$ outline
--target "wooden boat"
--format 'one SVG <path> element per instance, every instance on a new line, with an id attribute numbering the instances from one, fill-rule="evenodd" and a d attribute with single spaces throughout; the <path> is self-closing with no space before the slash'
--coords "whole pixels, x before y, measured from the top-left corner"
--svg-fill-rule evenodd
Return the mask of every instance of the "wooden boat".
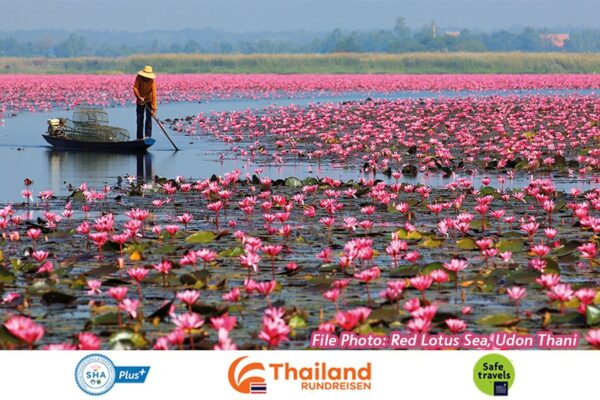
<path id="1" fill-rule="evenodd" d="M 80 150 L 91 151 L 114 152 L 144 152 L 155 143 L 155 139 L 151 138 L 118 142 L 94 141 L 79 141 L 63 136 L 54 136 L 46 134 L 43 134 L 44 139 L 53 146 L 58 149 Z"/>
<path id="2" fill-rule="evenodd" d="M 86 106 L 76 108 L 73 114 L 73 119 L 63 118 L 52 118 L 48 120 L 48 128 L 46 133 L 42 135 L 46 141 L 57 149 L 111 152 L 144 152 L 155 143 L 155 139 L 149 138 L 134 140 L 130 140 L 129 132 L 125 129 L 108 125 L 108 116 L 107 112 L 99 108 Z"/>

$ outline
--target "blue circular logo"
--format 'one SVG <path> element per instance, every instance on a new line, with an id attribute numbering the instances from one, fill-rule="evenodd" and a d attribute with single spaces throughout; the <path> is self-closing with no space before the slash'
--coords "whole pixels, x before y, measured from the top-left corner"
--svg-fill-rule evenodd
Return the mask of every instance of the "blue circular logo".
<path id="1" fill-rule="evenodd" d="M 82 391 L 90 395 L 102 395 L 111 390 L 115 383 L 116 375 L 116 370 L 114 365 L 108 357 L 100 354 L 92 354 L 83 358 L 78 364 L 75 370 L 75 379 L 77 384 Z"/>

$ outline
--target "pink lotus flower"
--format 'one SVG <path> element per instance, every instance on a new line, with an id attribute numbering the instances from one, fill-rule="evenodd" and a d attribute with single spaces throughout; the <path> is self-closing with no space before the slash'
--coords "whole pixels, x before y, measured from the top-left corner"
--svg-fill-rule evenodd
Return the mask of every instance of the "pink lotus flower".
<path id="1" fill-rule="evenodd" d="M 571 300 L 574 296 L 574 292 L 569 284 L 558 284 L 551 287 L 547 294 L 548 298 L 552 301 L 559 301 L 561 305 L 561 313 L 564 313 L 565 309 L 565 303 Z"/>
<path id="2" fill-rule="evenodd" d="M 86 282 L 90 290 L 86 293 L 91 296 L 95 295 L 100 294 L 102 293 L 100 289 L 102 283 L 100 280 L 90 279 Z"/>
<path id="3" fill-rule="evenodd" d="M 77 335 L 77 340 L 79 344 L 78 347 L 81 350 L 101 350 L 101 339 L 92 333 L 88 332 L 82 332 Z"/>
<path id="4" fill-rule="evenodd" d="M 441 269 L 437 269 L 439 270 L 434 270 L 430 272 L 429 277 L 430 275 L 434 282 L 440 284 L 449 280 L 449 276 L 448 273 Z"/>
<path id="5" fill-rule="evenodd" d="M 244 281 L 244 288 L 247 294 L 250 294 L 255 291 L 257 286 L 257 282 L 249 278 L 246 278 Z"/>
<path id="6" fill-rule="evenodd" d="M 272 293 L 276 286 L 276 281 L 271 281 L 267 282 L 261 282 L 257 284 L 255 290 L 261 294 L 265 296 L 267 296 Z"/>
<path id="7" fill-rule="evenodd" d="M 450 319 L 446 319 L 445 322 L 448 327 L 452 333 L 459 333 L 467 329 L 467 325 L 464 321 L 459 319 L 452 318 Z"/>
<path id="8" fill-rule="evenodd" d="M 524 298 L 526 294 L 526 289 L 521 287 L 512 287 L 508 289 L 507 290 L 507 294 L 511 300 L 513 300 L 517 302 Z"/>
<path id="9" fill-rule="evenodd" d="M 417 251 L 409 251 L 404 255 L 404 259 L 410 263 L 414 265 L 420 256 L 420 253 Z"/>
<path id="10" fill-rule="evenodd" d="M 21 297 L 22 296 L 18 293 L 12 292 L 11 293 L 7 293 L 3 295 L 1 304 L 6 304 L 10 303 L 15 300 Z"/>
<path id="11" fill-rule="evenodd" d="M 259 263 L 261 260 L 260 256 L 257 253 L 249 252 L 248 253 L 241 255 L 239 259 L 242 266 L 248 268 L 249 274 L 252 269 L 255 273 L 259 271 Z"/>
<path id="12" fill-rule="evenodd" d="M 159 263 L 154 265 L 153 264 L 153 268 L 163 275 L 163 279 L 166 275 L 168 275 L 172 268 L 172 264 L 167 260 L 164 260 Z M 163 287 L 164 285 L 164 280 L 163 282 Z"/>
<path id="13" fill-rule="evenodd" d="M 124 298 L 119 304 L 119 309 L 124 311 L 128 313 L 131 317 L 131 318 L 136 319 L 138 315 L 137 309 L 138 310 L 140 303 L 140 301 L 138 300 L 133 300 L 128 298 Z"/>
<path id="14" fill-rule="evenodd" d="M 218 344 L 217 344 L 212 348 L 215 350 L 219 350 L 223 351 L 228 350 L 236 350 L 238 349 L 236 345 L 228 335 L 228 331 L 224 329 L 219 329 L 218 332 Z"/>
<path id="15" fill-rule="evenodd" d="M 549 289 L 556 285 L 560 282 L 560 276 L 556 274 L 544 274 L 537 278 L 536 277 L 536 282 L 543 287 Z"/>
<path id="16" fill-rule="evenodd" d="M 20 339 L 29 345 L 30 349 L 32 349 L 34 344 L 42 338 L 45 332 L 43 326 L 36 323 L 30 318 L 22 316 L 12 316 L 4 323 L 4 327 L 14 336 Z"/>
<path id="17" fill-rule="evenodd" d="M 227 293 L 222 296 L 223 300 L 227 301 L 228 302 L 234 303 L 239 301 L 241 297 L 240 290 L 237 288 L 233 288 Z"/>
<path id="18" fill-rule="evenodd" d="M 50 274 L 53 272 L 54 268 L 52 262 L 48 261 L 47 261 L 42 264 L 42 265 L 37 271 L 36 273 L 39 274 Z"/>
<path id="19" fill-rule="evenodd" d="M 420 307 L 410 312 L 412 318 L 422 318 L 432 320 L 434 317 L 438 310 L 438 306 L 435 304 L 431 304 L 429 305 L 424 307 Z"/>
<path id="20" fill-rule="evenodd" d="M 178 314 L 174 316 L 172 321 L 177 327 L 181 329 L 185 332 L 195 329 L 200 328 L 204 323 L 204 321 L 199 314 L 191 312 L 186 313 Z"/>
<path id="21" fill-rule="evenodd" d="M 380 269 L 377 267 L 373 267 L 371 268 L 363 271 L 354 275 L 355 278 L 365 283 L 368 283 L 380 277 L 381 273 Z"/>
<path id="22" fill-rule="evenodd" d="M 350 312 L 343 312 L 341 311 L 336 313 L 334 317 L 335 321 L 340 327 L 344 331 L 350 331 L 357 325 L 359 321 L 359 317 L 357 314 Z"/>
<path id="23" fill-rule="evenodd" d="M 597 248 L 595 243 L 585 243 L 577 248 L 577 250 L 581 253 L 581 257 L 585 259 L 593 260 L 596 258 L 597 254 Z"/>
<path id="24" fill-rule="evenodd" d="M 538 271 L 543 273 L 543 272 L 546 267 L 547 263 L 544 259 L 536 258 L 529 261 L 528 264 L 530 267 Z"/>
<path id="25" fill-rule="evenodd" d="M 468 264 L 465 260 L 459 259 L 453 259 L 449 262 L 443 264 L 444 268 L 445 268 L 450 271 L 457 273 L 465 269 L 468 265 Z"/>
<path id="26" fill-rule="evenodd" d="M 329 322 L 319 324 L 317 330 L 318 332 L 329 333 L 334 333 L 336 328 L 335 329 L 335 325 Z"/>
<path id="27" fill-rule="evenodd" d="M 543 257 L 547 256 L 550 252 L 550 248 L 547 246 L 540 244 L 541 245 L 536 245 L 531 248 L 531 252 L 535 254 L 538 257 Z"/>
<path id="28" fill-rule="evenodd" d="M 587 342 L 593 347 L 597 349 L 600 349 L 600 329 L 591 329 L 586 333 L 585 338 Z"/>
<path id="29" fill-rule="evenodd" d="M 431 276 L 427 275 L 418 275 L 418 276 L 411 278 L 410 281 L 411 286 L 413 287 L 424 294 L 424 291 L 430 287 L 433 282 L 433 280 Z"/>
<path id="30" fill-rule="evenodd" d="M 121 287 L 115 287 L 108 289 L 108 293 L 112 298 L 118 302 L 120 302 L 124 300 L 127 294 L 128 288 L 123 286 L 119 286 Z"/>
<path id="31" fill-rule="evenodd" d="M 289 340 L 288 336 L 291 330 L 290 329 L 282 318 L 283 314 L 283 309 L 278 309 L 268 308 L 265 312 L 262 319 L 262 329 L 259 333 L 258 338 L 266 342 L 269 347 L 277 347 L 281 342 Z"/>
<path id="32" fill-rule="evenodd" d="M 583 288 L 575 291 L 575 297 L 579 300 L 580 304 L 579 305 L 578 310 L 582 315 L 586 313 L 587 306 L 593 304 L 594 300 L 596 296 L 596 290 L 591 288 Z"/>
<path id="33" fill-rule="evenodd" d="M 378 279 L 382 273 L 378 267 L 373 267 L 368 269 L 354 275 L 354 277 L 364 283 L 365 283 L 366 287 L 367 295 L 369 304 L 371 302 L 371 298 L 369 288 L 369 283 L 374 280 Z"/>
<path id="34" fill-rule="evenodd" d="M 408 321 L 408 327 L 411 332 L 420 333 L 426 333 L 430 331 L 431 329 L 431 320 L 422 318 L 414 318 Z"/>
<path id="35" fill-rule="evenodd" d="M 165 231 L 170 235 L 171 239 L 172 241 L 179 230 L 180 229 L 179 226 L 175 225 L 166 225 L 164 228 Z"/>
<path id="36" fill-rule="evenodd" d="M 411 312 L 412 312 L 420 308 L 420 300 L 417 298 L 414 298 L 410 299 L 405 302 L 403 307 L 406 311 Z"/>
<path id="37" fill-rule="evenodd" d="M 188 226 L 193 219 L 193 217 L 192 215 L 188 213 L 184 213 L 183 215 L 177 217 L 178 222 L 183 223 L 186 230 L 187 228 L 187 224 Z"/>
<path id="38" fill-rule="evenodd" d="M 196 290 L 185 290 L 187 291 L 179 292 L 177 293 L 176 297 L 185 304 L 189 307 L 190 307 L 197 301 L 200 296 L 200 292 Z"/>
<path id="39" fill-rule="evenodd" d="M 544 231 L 545 236 L 550 240 L 554 239 L 556 236 L 558 232 L 555 228 L 545 228 Z"/>
<path id="40" fill-rule="evenodd" d="M 149 271 L 144 268 L 140 267 L 134 267 L 136 268 L 131 268 L 127 270 L 128 275 L 137 282 L 139 283 L 147 276 L 148 272 Z"/>
<path id="41" fill-rule="evenodd" d="M 49 254 L 47 251 L 39 250 L 34 252 L 30 255 L 38 262 L 41 263 L 45 261 L 49 255 Z"/>
<path id="42" fill-rule="evenodd" d="M 335 303 L 337 300 L 341 292 L 340 291 L 340 290 L 334 288 L 323 293 L 323 297 L 328 300 Z"/>
<path id="43" fill-rule="evenodd" d="M 214 329 L 218 331 L 222 329 L 228 332 L 232 330 L 236 326 L 237 322 L 237 318 L 234 316 L 230 316 L 226 313 L 219 317 L 214 317 L 210 319 L 210 321 Z"/>

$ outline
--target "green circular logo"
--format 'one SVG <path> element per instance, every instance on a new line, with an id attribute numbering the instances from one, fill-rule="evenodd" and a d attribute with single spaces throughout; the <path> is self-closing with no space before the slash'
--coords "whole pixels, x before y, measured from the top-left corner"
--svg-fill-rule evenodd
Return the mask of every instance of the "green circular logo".
<path id="1" fill-rule="evenodd" d="M 479 390 L 485 394 L 492 396 L 508 396 L 508 390 L 513 384 L 515 376 L 515 371 L 513 366 L 509 359 L 499 354 L 493 354 L 484 355 L 477 362 L 473 370 L 473 377 L 475 384 Z"/>

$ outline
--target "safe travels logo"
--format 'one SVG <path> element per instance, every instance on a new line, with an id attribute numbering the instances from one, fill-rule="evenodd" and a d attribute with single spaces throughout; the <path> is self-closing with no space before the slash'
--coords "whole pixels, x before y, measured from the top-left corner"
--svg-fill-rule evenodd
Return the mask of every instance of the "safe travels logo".
<path id="1" fill-rule="evenodd" d="M 507 358 L 499 354 L 489 354 L 480 358 L 477 362 L 473 370 L 473 377 L 475 384 L 480 391 L 491 396 L 508 396 L 509 389 L 514 382 L 515 376 L 515 371 L 511 361 Z"/>

